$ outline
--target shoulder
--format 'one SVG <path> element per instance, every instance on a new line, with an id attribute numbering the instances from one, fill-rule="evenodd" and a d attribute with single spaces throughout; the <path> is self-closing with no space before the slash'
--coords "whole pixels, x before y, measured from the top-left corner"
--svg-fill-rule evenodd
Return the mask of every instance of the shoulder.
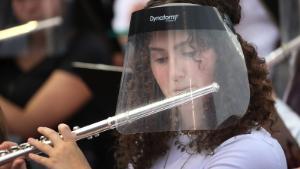
<path id="1" fill-rule="evenodd" d="M 62 53 L 62 58 L 63 58 L 60 63 L 62 69 L 68 68 L 67 69 L 73 68 L 72 67 L 73 62 L 82 62 L 86 63 L 103 64 L 111 64 L 111 53 L 109 45 L 105 38 L 101 38 L 101 36 L 94 33 L 79 33 L 74 35 L 68 40 L 64 53 Z"/>
<path id="2" fill-rule="evenodd" d="M 262 128 L 257 131 L 253 131 L 249 134 L 245 134 L 236 136 L 229 139 L 216 148 L 215 153 L 209 158 L 209 162 L 206 164 L 211 168 L 216 169 L 220 168 L 225 169 L 226 167 L 231 169 L 235 168 L 244 169 L 264 169 L 268 168 L 277 169 L 286 169 L 287 167 L 286 160 L 282 149 L 277 140 L 273 139 L 267 131 Z"/>

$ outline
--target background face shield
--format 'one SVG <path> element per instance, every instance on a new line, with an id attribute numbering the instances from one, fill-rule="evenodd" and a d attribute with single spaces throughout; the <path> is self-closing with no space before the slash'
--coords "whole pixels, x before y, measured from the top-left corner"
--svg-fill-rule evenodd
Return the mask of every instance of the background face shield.
<path id="1" fill-rule="evenodd" d="M 250 96 L 247 74 L 244 58 L 241 52 L 240 47 L 236 41 L 227 30 L 193 29 L 185 30 L 160 30 L 130 35 L 126 53 L 124 69 L 117 108 L 117 113 L 121 113 L 172 97 L 184 92 L 193 91 L 207 86 L 215 82 L 219 83 L 220 89 L 217 93 L 209 94 L 174 108 L 160 112 L 145 118 L 134 121 L 117 129 L 122 133 L 133 133 L 188 130 L 211 130 L 228 126 L 233 118 L 239 118 L 244 115 L 247 109 Z"/>
<path id="2" fill-rule="evenodd" d="M 2 2 L 3 8 L 0 12 L 0 58 L 4 58 L 19 57 L 24 55 L 35 48 L 43 49 L 46 55 L 57 55 L 62 53 L 65 49 L 66 37 L 67 19 L 69 11 L 69 2 L 62 0 L 5 0 Z M 39 45 L 33 44 L 33 39 L 39 39 Z"/>

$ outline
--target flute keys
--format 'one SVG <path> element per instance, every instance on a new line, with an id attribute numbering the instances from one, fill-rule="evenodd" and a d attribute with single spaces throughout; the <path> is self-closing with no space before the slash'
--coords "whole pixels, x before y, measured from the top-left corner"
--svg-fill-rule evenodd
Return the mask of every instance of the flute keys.
<path id="1" fill-rule="evenodd" d="M 22 149 L 24 149 L 32 147 L 29 143 L 23 143 L 18 146 Z"/>
<path id="2" fill-rule="evenodd" d="M 73 131 L 77 130 L 81 127 L 77 126 L 74 126 L 73 129 Z"/>
<path id="3" fill-rule="evenodd" d="M 46 143 L 50 140 L 46 137 L 44 136 L 41 136 L 39 140 L 40 141 L 44 143 Z"/>
<path id="4" fill-rule="evenodd" d="M 46 141 L 48 139 L 44 136 L 41 136 L 39 140 L 42 141 Z"/>
<path id="5" fill-rule="evenodd" d="M 16 145 L 17 146 L 14 146 L 10 147 L 9 152 L 15 152 L 21 149 L 20 148 L 20 147 Z"/>
<path id="6" fill-rule="evenodd" d="M 0 157 L 7 155 L 9 152 L 8 150 L 0 150 Z"/>
<path id="7" fill-rule="evenodd" d="M 28 143 L 23 143 L 19 145 L 11 146 L 9 149 L 5 150 L 0 150 L 0 157 L 4 156 L 8 154 L 22 150 L 28 148 L 33 147 Z"/>
<path id="8" fill-rule="evenodd" d="M 41 136 L 39 140 L 41 142 L 48 145 L 52 145 L 51 141 L 46 137 L 45 136 Z"/>

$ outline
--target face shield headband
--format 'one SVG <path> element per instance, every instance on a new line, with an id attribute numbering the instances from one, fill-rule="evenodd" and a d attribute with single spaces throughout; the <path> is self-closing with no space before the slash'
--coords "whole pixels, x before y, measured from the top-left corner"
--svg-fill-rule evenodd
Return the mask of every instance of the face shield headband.
<path id="1" fill-rule="evenodd" d="M 130 28 L 129 32 L 129 36 L 136 34 L 156 31 L 171 30 L 199 29 L 218 30 L 226 30 L 225 25 L 220 21 L 223 20 L 227 27 L 229 27 L 232 32 L 234 32 L 232 24 L 228 16 L 224 13 L 224 17 L 221 16 L 216 8 L 212 7 L 195 5 L 190 4 L 186 4 L 183 6 L 180 5 L 172 6 L 159 7 L 141 10 L 134 13 L 131 18 Z M 214 21 L 220 20 L 218 23 Z M 200 20 L 202 22 L 196 22 Z"/>

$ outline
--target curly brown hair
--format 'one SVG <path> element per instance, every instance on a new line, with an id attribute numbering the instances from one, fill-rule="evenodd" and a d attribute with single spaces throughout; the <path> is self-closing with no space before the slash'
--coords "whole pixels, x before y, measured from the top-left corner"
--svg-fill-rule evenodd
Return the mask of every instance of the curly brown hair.
<path id="1" fill-rule="evenodd" d="M 250 88 L 250 102 L 246 114 L 240 119 L 235 119 L 234 123 L 228 127 L 212 131 L 188 131 L 192 134 L 197 135 L 197 137 L 193 142 L 196 146 L 198 152 L 204 151 L 211 152 L 219 145 L 226 140 L 236 135 L 248 133 L 253 129 L 258 129 L 265 124 L 270 121 L 270 115 L 275 112 L 274 101 L 272 97 L 272 89 L 270 81 L 267 78 L 267 68 L 264 60 L 259 58 L 255 49 L 252 45 L 243 40 L 241 36 L 237 34 L 238 40 L 240 42 L 245 58 L 248 73 L 248 77 Z M 150 168 L 153 164 L 153 162 L 166 153 L 169 148 L 168 141 L 177 134 L 174 132 L 163 132 L 159 133 L 148 133 L 125 135 L 120 135 L 118 149 L 115 155 L 117 160 L 117 168 L 127 168 L 128 164 L 131 163 L 135 169 Z M 152 0 L 148 3 L 147 7 L 155 6 L 170 3 L 191 3 L 209 6 L 213 6 L 217 8 L 221 14 L 227 14 L 231 20 L 233 24 L 239 23 L 241 11 L 239 4 L 239 0 Z"/>

